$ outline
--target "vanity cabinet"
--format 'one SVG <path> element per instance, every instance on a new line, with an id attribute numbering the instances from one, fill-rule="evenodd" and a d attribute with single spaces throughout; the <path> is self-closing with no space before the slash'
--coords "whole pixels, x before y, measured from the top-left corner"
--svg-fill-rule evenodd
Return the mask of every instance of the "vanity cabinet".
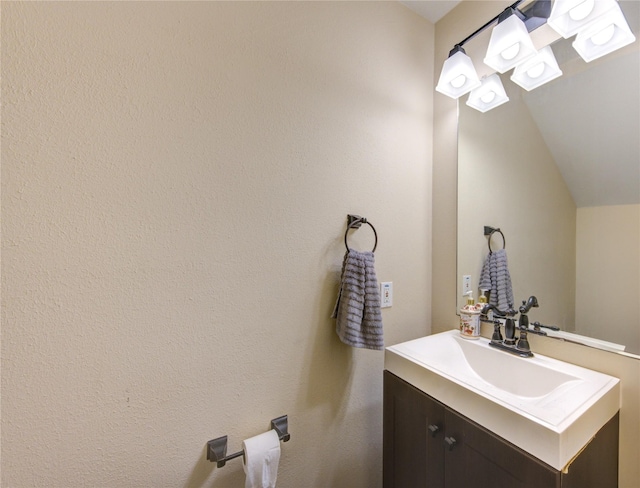
<path id="1" fill-rule="evenodd" d="M 560 472 L 442 404 L 390 372 L 384 371 L 383 488 L 613 488 L 617 487 L 618 441 L 618 413 L 607 423 L 570 465 L 567 473 Z"/>

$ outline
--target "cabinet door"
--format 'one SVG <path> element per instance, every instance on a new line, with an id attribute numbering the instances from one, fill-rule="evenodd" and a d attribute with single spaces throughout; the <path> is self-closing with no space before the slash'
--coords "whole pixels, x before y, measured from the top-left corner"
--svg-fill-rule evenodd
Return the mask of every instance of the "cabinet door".
<path id="1" fill-rule="evenodd" d="M 383 480 L 384 488 L 444 488 L 444 452 L 443 445 L 444 409 L 443 405 L 432 399 L 414 387 L 385 370 L 384 375 Z"/>
<path id="2" fill-rule="evenodd" d="M 580 454 L 568 467 L 568 472 L 562 474 L 562 488 L 618 488 L 619 424 L 619 413 L 618 413 L 604 425 Z"/>
<path id="3" fill-rule="evenodd" d="M 535 458 L 466 418 L 446 408 L 445 416 L 446 436 L 450 443 L 455 439 L 455 444 L 447 447 L 445 467 L 446 488 L 560 488 L 560 473 Z"/>

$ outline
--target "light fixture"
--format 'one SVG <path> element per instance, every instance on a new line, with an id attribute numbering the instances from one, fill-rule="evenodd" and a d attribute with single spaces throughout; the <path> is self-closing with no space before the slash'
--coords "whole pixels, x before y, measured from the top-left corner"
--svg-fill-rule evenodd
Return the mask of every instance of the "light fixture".
<path id="1" fill-rule="evenodd" d="M 613 2 L 616 4 L 583 30 L 579 32 L 572 44 L 574 48 L 586 62 L 588 62 L 610 53 L 635 41 L 635 37 L 632 32 L 617 2 Z"/>
<path id="2" fill-rule="evenodd" d="M 495 73 L 483 79 L 480 87 L 472 90 L 466 103 L 469 106 L 483 113 L 509 101 L 499 75 Z"/>
<path id="3" fill-rule="evenodd" d="M 436 91 L 455 99 L 469 92 L 473 89 L 480 85 L 480 81 L 472 62 L 472 61 L 461 46 L 457 45 L 449 52 L 449 57 L 445 60 L 437 86 Z"/>
<path id="4" fill-rule="evenodd" d="M 498 24 L 493 28 L 484 63 L 500 73 L 504 73 L 519 64 L 536 54 L 536 50 L 523 20 L 524 15 L 515 9 L 510 7 L 501 14 L 498 19 Z"/>
<path id="5" fill-rule="evenodd" d="M 618 6 L 616 0 L 555 0 L 551 13 L 547 22 L 553 29 L 565 38 L 569 38 L 588 26 L 609 10 Z"/>
<path id="6" fill-rule="evenodd" d="M 454 46 L 444 64 L 435 90 L 455 99 L 470 92 L 467 104 L 483 113 L 509 100 L 497 73 L 487 77 L 480 82 L 472 61 L 461 46 L 497 22 L 492 32 L 484 63 L 501 74 L 513 68 L 512 81 L 529 91 L 562 75 L 550 45 L 536 51 L 528 32 L 547 23 L 565 38 L 578 33 L 572 46 L 587 63 L 636 41 L 616 0 L 554 0 L 552 9 L 551 0 L 534 0 L 521 11 L 516 8 L 526 0 L 516 0 L 516 2 Z"/>
<path id="7" fill-rule="evenodd" d="M 559 67 L 552 50 L 551 46 L 546 46 L 540 49 L 536 55 L 516 67 L 510 79 L 515 83 L 528 91 L 532 90 L 552 80 L 561 76 L 562 72 Z"/>

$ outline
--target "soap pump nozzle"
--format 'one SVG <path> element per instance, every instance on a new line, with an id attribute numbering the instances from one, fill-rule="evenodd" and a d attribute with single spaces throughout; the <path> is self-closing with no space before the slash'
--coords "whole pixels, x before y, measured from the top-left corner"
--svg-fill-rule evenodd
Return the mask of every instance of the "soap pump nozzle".
<path id="1" fill-rule="evenodd" d="M 467 306 L 471 306 L 475 305 L 475 301 L 473 297 L 473 293 L 472 291 L 468 291 L 463 295 L 467 296 L 466 303 Z"/>

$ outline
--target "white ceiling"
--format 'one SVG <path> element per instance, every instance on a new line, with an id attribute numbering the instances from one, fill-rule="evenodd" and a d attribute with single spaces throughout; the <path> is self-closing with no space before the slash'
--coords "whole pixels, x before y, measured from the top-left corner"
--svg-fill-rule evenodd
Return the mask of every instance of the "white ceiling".
<path id="1" fill-rule="evenodd" d="M 398 0 L 403 4 L 421 16 L 435 24 L 439 20 L 443 17 L 458 4 L 460 3 L 460 0 Z"/>

